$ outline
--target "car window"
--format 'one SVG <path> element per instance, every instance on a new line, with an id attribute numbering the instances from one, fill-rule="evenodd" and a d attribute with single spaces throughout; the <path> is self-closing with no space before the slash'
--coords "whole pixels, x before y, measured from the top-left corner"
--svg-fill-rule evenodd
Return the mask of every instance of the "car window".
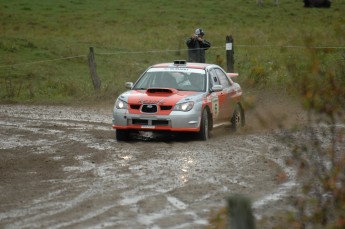
<path id="1" fill-rule="evenodd" d="M 156 69 L 149 71 L 145 72 L 144 74 L 134 86 L 133 89 L 139 89 L 143 90 L 149 88 L 173 88 L 184 91 L 205 91 L 206 83 L 205 72 L 199 70 L 193 71 L 189 70 L 181 71 L 169 71 L 164 69 L 161 71 Z"/>
<path id="2" fill-rule="evenodd" d="M 231 84 L 228 78 L 224 72 L 218 68 L 216 68 L 215 71 L 219 79 L 221 84 L 224 87 L 222 88 L 227 88 L 231 86 Z"/>
<path id="3" fill-rule="evenodd" d="M 187 78 L 190 90 L 195 91 L 205 91 L 206 81 L 205 74 L 195 73 L 191 72 L 193 73 L 187 74 Z"/>
<path id="4" fill-rule="evenodd" d="M 210 75 L 210 83 L 211 85 L 210 84 L 211 88 L 213 85 L 221 85 L 221 84 L 217 76 L 215 69 L 211 69 L 209 73 Z"/>
<path id="5" fill-rule="evenodd" d="M 177 88 L 177 83 L 175 77 L 169 72 L 157 72 L 155 77 L 153 77 L 153 80 L 150 86 L 150 87 L 167 88 Z"/>
<path id="6" fill-rule="evenodd" d="M 134 89 L 146 89 L 150 87 L 150 85 L 152 85 L 158 77 L 158 74 L 155 72 L 147 72 L 138 80 L 133 88 Z"/>

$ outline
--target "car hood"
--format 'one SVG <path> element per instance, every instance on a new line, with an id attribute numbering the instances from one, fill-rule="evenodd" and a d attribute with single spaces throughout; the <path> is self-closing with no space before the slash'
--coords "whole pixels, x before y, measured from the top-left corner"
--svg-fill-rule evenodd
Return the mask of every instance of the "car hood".
<path id="1" fill-rule="evenodd" d="M 181 102 L 193 100 L 197 97 L 203 93 L 199 92 L 183 91 L 179 91 L 175 89 L 169 88 L 150 88 L 146 90 L 133 90 L 126 92 L 120 96 L 122 100 L 125 100 L 129 104 L 137 105 L 148 104 L 152 104 L 167 105 L 174 106 L 176 103 Z"/>

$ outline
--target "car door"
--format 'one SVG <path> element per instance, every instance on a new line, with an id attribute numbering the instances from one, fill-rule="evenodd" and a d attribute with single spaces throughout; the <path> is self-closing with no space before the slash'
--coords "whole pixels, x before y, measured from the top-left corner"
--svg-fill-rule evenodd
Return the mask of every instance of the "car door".
<path id="1" fill-rule="evenodd" d="M 229 121 L 231 118 L 233 113 L 236 106 L 236 99 L 233 98 L 236 96 L 236 91 L 233 85 L 233 82 L 229 79 L 224 71 L 219 68 L 215 68 L 215 73 L 216 73 L 221 85 L 222 85 L 223 89 L 220 96 L 221 97 L 219 107 L 220 105 L 220 113 L 219 115 L 223 121 L 224 120 Z"/>
<path id="2" fill-rule="evenodd" d="M 226 118 L 224 115 L 226 111 L 223 109 L 225 109 L 224 104 L 225 104 L 227 100 L 225 91 L 223 90 L 215 92 L 212 92 L 211 96 L 212 98 L 212 110 L 214 119 L 214 123 L 216 124 L 225 120 Z M 212 86 L 215 85 L 222 85 L 220 80 L 217 74 L 216 68 L 213 68 L 209 70 L 210 79 L 209 80 Z"/>

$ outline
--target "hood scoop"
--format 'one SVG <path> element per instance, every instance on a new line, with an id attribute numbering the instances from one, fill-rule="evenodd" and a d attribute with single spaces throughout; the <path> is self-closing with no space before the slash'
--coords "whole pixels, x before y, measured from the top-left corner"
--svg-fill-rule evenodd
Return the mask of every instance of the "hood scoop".
<path id="1" fill-rule="evenodd" d="M 150 88 L 145 91 L 149 94 L 174 94 L 178 92 L 179 91 L 173 88 Z"/>

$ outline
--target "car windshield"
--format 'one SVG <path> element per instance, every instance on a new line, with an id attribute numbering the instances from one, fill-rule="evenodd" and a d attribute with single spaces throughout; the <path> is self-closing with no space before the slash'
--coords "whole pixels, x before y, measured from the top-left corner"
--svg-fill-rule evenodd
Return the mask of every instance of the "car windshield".
<path id="1" fill-rule="evenodd" d="M 206 91 L 206 78 L 204 70 L 194 69 L 186 69 L 182 70 L 178 69 L 174 70 L 168 69 L 153 68 L 145 72 L 143 76 L 137 81 L 133 88 L 137 90 L 145 90 L 149 88 L 173 88 L 182 91 Z"/>

